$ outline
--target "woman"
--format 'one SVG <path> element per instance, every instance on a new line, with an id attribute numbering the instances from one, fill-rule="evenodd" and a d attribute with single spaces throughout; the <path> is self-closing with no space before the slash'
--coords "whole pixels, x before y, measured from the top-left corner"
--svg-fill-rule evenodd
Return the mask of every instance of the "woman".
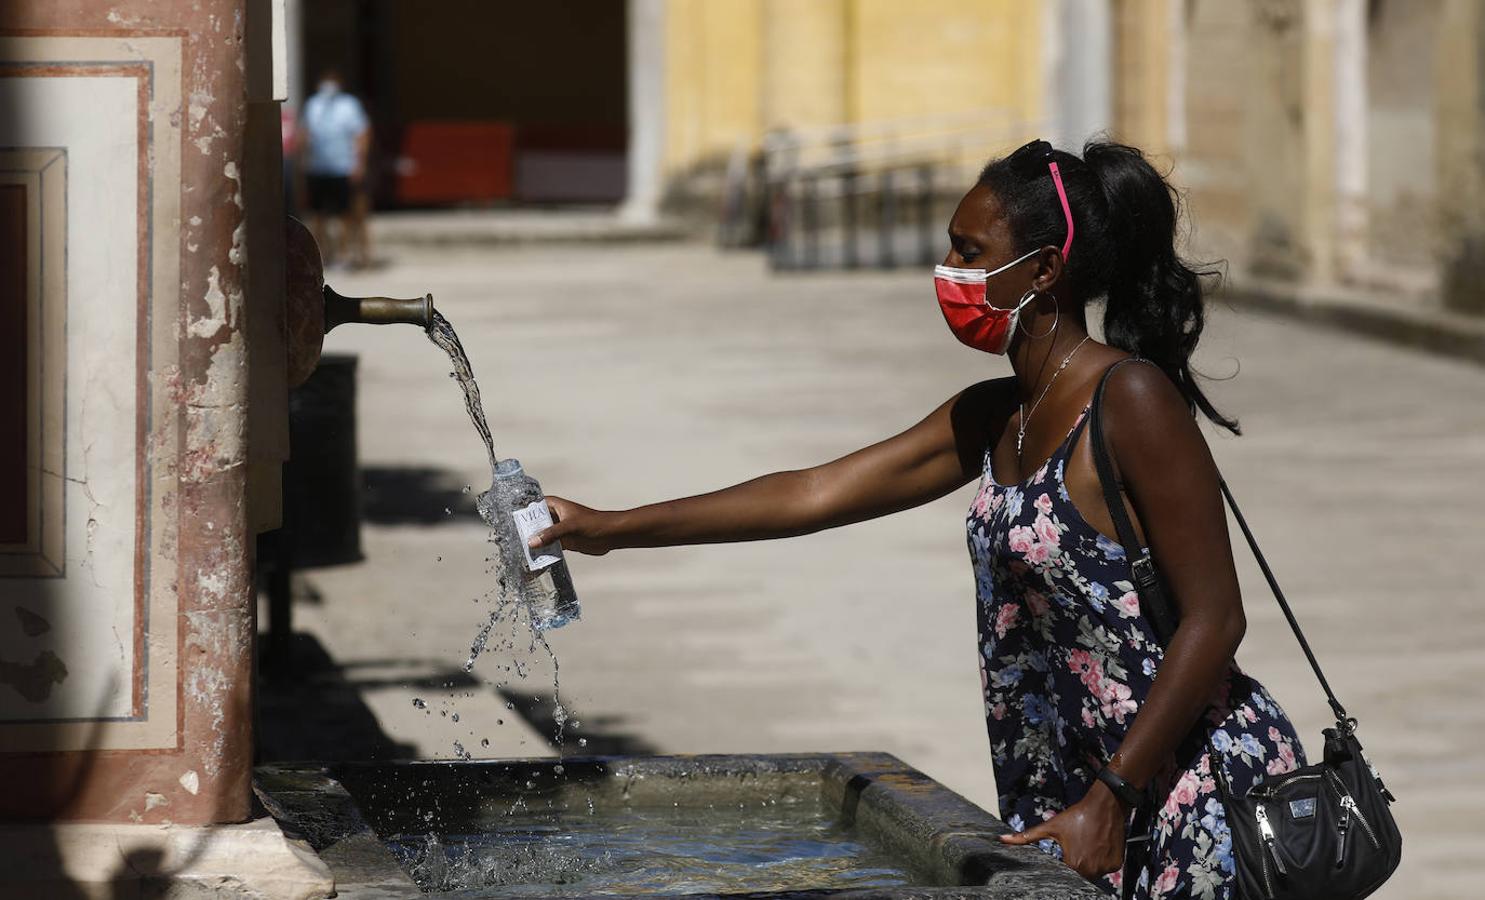
<path id="1" fill-rule="evenodd" d="M 1214 464 L 1193 413 L 1236 432 L 1237 424 L 1214 410 L 1188 365 L 1203 322 L 1201 279 L 1175 252 L 1177 211 L 1172 190 L 1137 149 L 1110 143 L 1089 143 L 1081 159 L 1038 140 L 989 165 L 959 205 L 950 224 L 951 249 L 936 279 L 941 308 L 956 338 L 989 353 L 1008 353 L 1015 375 L 970 386 L 904 433 L 812 470 L 775 473 L 714 493 L 617 512 L 602 512 L 556 497 L 549 501 L 559 521 L 532 543 L 558 539 L 577 552 L 602 555 L 612 549 L 777 538 L 856 522 L 930 502 L 978 477 L 981 486 L 968 516 L 969 546 L 977 582 L 982 680 L 1002 817 L 1018 833 L 1002 839 L 1009 844 L 1039 843 L 1086 877 L 1119 891 L 1130 821 L 1154 821 L 1130 854 L 1134 896 L 1228 898 L 1234 871 L 1230 837 L 1207 749 L 1218 757 L 1236 793 L 1304 763 L 1294 729 L 1272 698 L 1232 662 L 1246 628 Z M 1095 388 L 1108 373 L 1100 417 L 1122 495 L 1142 543 L 1158 561 L 1180 622 L 1163 649 L 1137 593 L 1095 470 L 1085 420 Z M 1087 333 L 1085 305 L 1104 299 L 1103 344 Z M 1200 739 L 1199 720 L 1211 728 L 1209 745 Z"/>

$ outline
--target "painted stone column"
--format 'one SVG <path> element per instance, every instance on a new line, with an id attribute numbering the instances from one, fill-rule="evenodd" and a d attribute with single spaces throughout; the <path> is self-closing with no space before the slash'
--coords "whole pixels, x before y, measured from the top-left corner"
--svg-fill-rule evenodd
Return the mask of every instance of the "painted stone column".
<path id="1" fill-rule="evenodd" d="M 1437 173 L 1440 235 L 1442 239 L 1442 301 L 1447 308 L 1485 315 L 1485 12 L 1475 0 L 1446 0 L 1443 6 L 1436 66 L 1437 125 Z"/>
<path id="2" fill-rule="evenodd" d="M 4 299 L 26 324 L 25 465 L 6 474 L 28 511 L 0 541 L 0 765 L 6 774 L 0 817 L 182 824 L 243 821 L 250 813 L 252 671 L 254 616 L 246 477 L 248 385 L 244 282 L 247 247 L 244 224 L 245 24 L 248 0 L 13 0 L 0 7 L 0 197 L 16 226 L 5 231 L 5 259 L 24 260 L 23 275 Z"/>
<path id="3" fill-rule="evenodd" d="M 637 223 L 653 222 L 657 217 L 662 187 L 662 169 L 665 145 L 665 0 L 628 0 L 628 109 L 629 126 L 626 198 L 620 209 L 620 218 Z"/>
<path id="4" fill-rule="evenodd" d="M 1368 44 L 1366 0 L 1336 0 L 1333 54 L 1334 90 L 1333 180 L 1335 185 L 1334 231 L 1335 275 L 1341 281 L 1360 275 L 1360 269 L 1366 262 L 1368 238 Z M 1316 174 L 1323 177 L 1321 168 Z"/>
<path id="5" fill-rule="evenodd" d="M 1057 0 L 1038 6 L 1042 14 L 1044 102 L 1047 117 L 1046 132 L 1057 146 L 1077 152 L 1090 136 L 1108 129 L 1113 124 L 1114 42 L 1114 23 L 1111 0 Z"/>
<path id="6" fill-rule="evenodd" d="M 1335 81 L 1337 73 L 1334 51 L 1337 0 L 1265 0 L 1252 6 L 1251 90 L 1245 95 L 1246 158 L 1263 161 L 1246 179 L 1251 215 L 1249 266 L 1255 274 L 1293 280 L 1332 281 L 1335 273 L 1336 145 Z"/>

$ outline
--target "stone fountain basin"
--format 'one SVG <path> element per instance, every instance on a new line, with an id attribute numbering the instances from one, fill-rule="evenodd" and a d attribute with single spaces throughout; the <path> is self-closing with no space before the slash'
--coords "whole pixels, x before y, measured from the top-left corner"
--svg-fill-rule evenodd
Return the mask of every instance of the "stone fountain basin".
<path id="1" fill-rule="evenodd" d="M 1103 893 L 1059 862 L 1030 847 L 1005 847 L 994 839 L 1009 830 L 999 819 L 887 753 L 784 755 L 624 756 L 525 760 L 316 763 L 271 764 L 255 770 L 255 790 L 265 806 L 289 835 L 303 838 L 328 865 L 337 882 L 338 897 L 359 900 L 414 896 L 465 897 L 498 896 L 499 889 L 467 889 L 442 893 L 422 893 L 383 841 L 395 835 L 467 833 L 519 801 L 527 807 L 596 803 L 601 810 L 619 807 L 720 807 L 806 801 L 819 804 L 858 842 L 913 873 L 916 886 L 748 893 L 752 898 L 812 896 L 984 898 L 1030 900 L 1104 897 Z M 716 894 L 674 894 L 665 896 L 697 898 Z"/>

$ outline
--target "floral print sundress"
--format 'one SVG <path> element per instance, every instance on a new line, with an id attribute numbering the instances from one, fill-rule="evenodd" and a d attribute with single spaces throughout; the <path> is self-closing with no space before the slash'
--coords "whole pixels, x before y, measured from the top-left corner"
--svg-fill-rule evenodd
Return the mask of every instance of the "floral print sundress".
<path id="1" fill-rule="evenodd" d="M 1064 469 L 1087 419 L 1086 407 L 1060 446 L 1028 480 L 1016 485 L 998 485 L 992 475 L 990 449 L 985 452 L 982 480 L 968 516 L 968 543 L 976 578 L 978 638 L 985 709 L 1002 818 L 1017 832 L 1049 818 L 1084 797 L 1095 773 L 1115 753 L 1148 694 L 1164 654 L 1141 607 L 1123 546 L 1092 528 L 1070 500 L 1064 481 Z M 1173 768 L 1155 779 L 1157 810 L 1146 864 L 1139 873 L 1134 897 L 1230 900 L 1235 870 L 1230 833 L 1206 749 L 1196 742 L 1186 742 Z M 1206 714 L 1213 746 L 1235 791 L 1240 795 L 1265 778 L 1306 764 L 1292 724 L 1267 691 L 1233 664 Z M 1123 873 L 1115 872 L 1100 881 L 1107 891 L 1118 895 Z M 1043 851 L 1061 856 L 1054 841 L 1042 841 Z"/>

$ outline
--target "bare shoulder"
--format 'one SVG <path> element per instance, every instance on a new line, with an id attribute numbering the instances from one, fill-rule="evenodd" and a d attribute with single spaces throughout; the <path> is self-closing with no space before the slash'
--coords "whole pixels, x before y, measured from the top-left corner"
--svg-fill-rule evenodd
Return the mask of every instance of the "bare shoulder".
<path id="1" fill-rule="evenodd" d="M 957 454 L 967 472 L 979 466 L 986 448 L 1005 425 L 1010 409 L 1014 408 L 1015 382 L 1012 376 L 978 382 L 964 389 L 950 402 L 949 417 Z"/>
<path id="2" fill-rule="evenodd" d="M 1110 375 L 1104 397 L 1105 408 L 1116 414 L 1126 413 L 1140 419 L 1151 416 L 1177 415 L 1183 418 L 1192 418 L 1190 407 L 1181 391 L 1165 372 L 1153 363 L 1142 359 L 1130 358 Z"/>
<path id="3" fill-rule="evenodd" d="M 1118 366 L 1110 378 L 1105 392 L 1103 412 L 1111 443 L 1117 448 L 1165 451 L 1156 453 L 1161 456 L 1193 441 L 1205 444 L 1190 405 L 1177 385 L 1157 366 L 1147 361 L 1137 360 Z"/>
<path id="4" fill-rule="evenodd" d="M 1003 409 L 1014 402 L 1016 394 L 1016 381 L 1013 375 L 977 382 L 964 389 L 958 396 L 959 403 L 976 407 L 979 412 L 991 414 L 998 409 Z"/>
<path id="5" fill-rule="evenodd" d="M 1013 375 L 975 383 L 961 391 L 952 401 L 951 417 L 957 432 L 976 432 L 987 435 L 997 429 L 997 423 L 1002 425 L 1016 405 L 1016 382 Z"/>

